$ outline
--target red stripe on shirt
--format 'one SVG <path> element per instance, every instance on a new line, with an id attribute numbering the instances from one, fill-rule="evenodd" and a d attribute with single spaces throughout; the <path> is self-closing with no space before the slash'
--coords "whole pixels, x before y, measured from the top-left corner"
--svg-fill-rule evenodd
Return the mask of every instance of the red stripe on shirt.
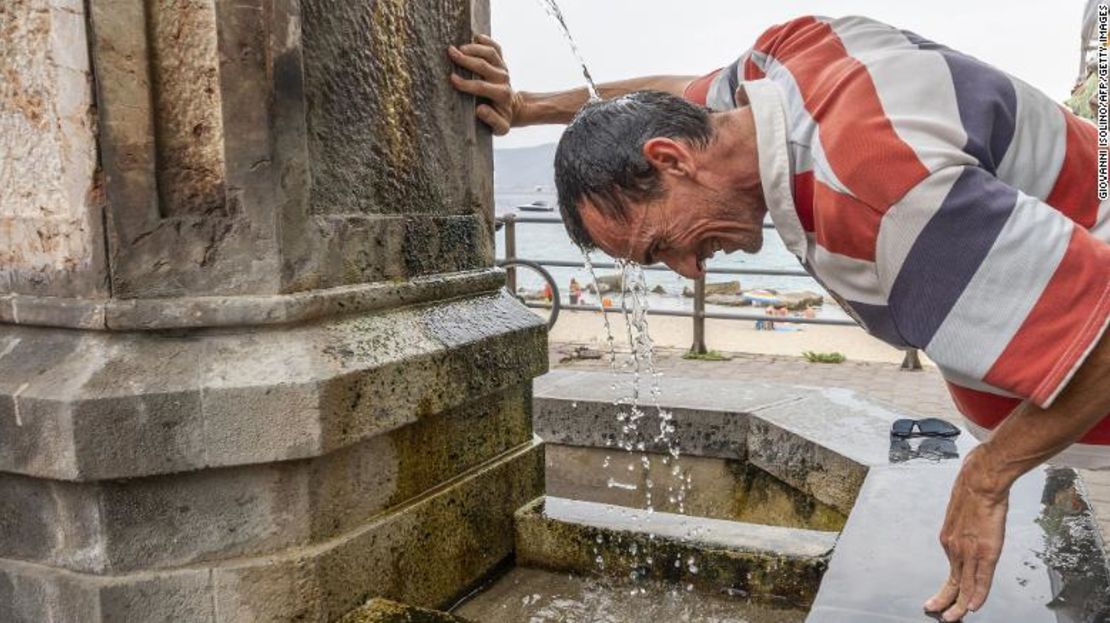
<path id="1" fill-rule="evenodd" d="M 744 80 L 755 80 L 765 78 L 766 76 L 763 70 L 757 65 L 753 59 L 749 56 L 745 61 L 743 67 L 743 74 Z"/>
<path id="2" fill-rule="evenodd" d="M 1091 228 L 1096 221 L 1099 205 L 1097 190 L 1097 132 L 1094 126 L 1080 119 L 1066 109 L 1061 109 L 1065 119 L 1066 139 L 1066 148 L 1065 157 L 1054 185 L 1045 202 L 1058 210 L 1085 228 Z"/>
<path id="3" fill-rule="evenodd" d="M 705 106 L 707 102 L 708 91 L 714 78 L 723 70 L 718 69 L 710 73 L 694 80 L 688 84 L 683 93 L 684 98 L 693 103 L 701 106 Z"/>
<path id="4" fill-rule="evenodd" d="M 929 173 L 912 148 L 900 138 L 885 115 L 873 81 L 865 66 L 848 54 L 842 42 L 830 26 L 811 17 L 805 17 L 771 28 L 756 42 L 756 49 L 775 58 L 789 70 L 798 86 L 805 105 L 817 124 L 825 154 L 835 175 L 857 197 L 881 212 L 885 211 Z M 881 183 L 876 183 L 876 171 L 881 171 Z"/>
<path id="5" fill-rule="evenodd" d="M 951 382 L 947 382 L 948 389 L 958 410 L 969 420 L 982 427 L 992 431 L 1016 408 L 1022 403 L 1021 399 L 970 389 Z M 1080 439 L 1080 443 L 1100 445 L 1110 445 L 1110 414 Z"/>
<path id="6" fill-rule="evenodd" d="M 830 252 L 867 261 L 874 261 L 877 238 L 882 218 L 882 214 L 854 197 L 838 192 L 822 182 L 815 180 L 813 186 L 813 202 L 817 206 L 813 213 L 814 224 L 817 243 Z"/>
<path id="7" fill-rule="evenodd" d="M 972 389 L 947 381 L 946 383 L 953 400 L 959 412 L 976 424 L 984 428 L 993 429 L 1000 423 L 1023 401 L 1019 398 L 1004 396 Z"/>
<path id="8" fill-rule="evenodd" d="M 795 205 L 795 209 L 804 231 L 811 233 L 815 231 L 813 207 L 814 185 L 815 181 L 813 171 L 805 171 L 795 175 L 793 179 L 793 194 Z"/>
<path id="9" fill-rule="evenodd" d="M 1034 306 L 1010 342 L 984 377 L 984 382 L 1022 396 L 1027 396 L 1035 403 L 1043 407 L 1061 384 L 1069 378 L 1074 368 L 1103 330 L 1110 315 L 1110 246 L 1096 239 L 1084 229 L 1075 226 L 1066 251 L 1056 270 Z"/>

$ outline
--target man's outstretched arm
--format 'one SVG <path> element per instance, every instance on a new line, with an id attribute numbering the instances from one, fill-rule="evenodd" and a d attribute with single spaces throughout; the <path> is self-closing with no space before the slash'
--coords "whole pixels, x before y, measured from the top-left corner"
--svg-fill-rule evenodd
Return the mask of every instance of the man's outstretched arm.
<path id="1" fill-rule="evenodd" d="M 1110 332 L 1100 340 L 1067 386 L 1049 408 L 1041 409 L 1027 400 L 996 428 L 989 439 L 969 454 L 955 483 L 940 538 L 950 561 L 950 576 L 940 590 L 924 604 L 928 611 L 944 611 L 944 621 L 957 621 L 968 612 L 977 610 L 987 598 L 998 558 L 1002 548 L 1010 487 L 1019 477 L 1076 442 L 1110 412 Z"/>
<path id="2" fill-rule="evenodd" d="M 471 80 L 452 73 L 451 81 L 457 90 L 488 100 L 477 107 L 476 115 L 498 135 L 506 134 L 510 128 L 542 124 L 567 124 L 588 100 L 588 92 L 585 87 L 550 93 L 532 93 L 512 90 L 510 76 L 499 45 L 487 35 L 477 35 L 474 42 L 457 47 L 451 46 L 447 52 L 453 62 L 474 74 Z M 602 98 L 609 99 L 640 90 L 656 90 L 682 96 L 686 88 L 698 76 L 649 76 L 599 84 L 598 91 Z"/>

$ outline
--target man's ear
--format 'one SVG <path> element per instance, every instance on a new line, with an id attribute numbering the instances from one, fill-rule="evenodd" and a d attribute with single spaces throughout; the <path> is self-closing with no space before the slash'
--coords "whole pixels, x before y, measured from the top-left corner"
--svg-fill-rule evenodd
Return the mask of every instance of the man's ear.
<path id="1" fill-rule="evenodd" d="M 661 174 L 672 174 L 684 176 L 690 175 L 693 170 L 693 154 L 689 147 L 681 142 L 667 137 L 656 137 L 646 141 L 642 148 L 642 152 L 646 160 Z"/>

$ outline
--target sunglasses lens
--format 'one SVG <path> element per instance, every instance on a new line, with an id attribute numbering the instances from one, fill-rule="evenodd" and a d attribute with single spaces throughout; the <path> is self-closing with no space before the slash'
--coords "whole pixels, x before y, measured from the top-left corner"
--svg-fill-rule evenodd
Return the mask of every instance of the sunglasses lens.
<path id="1" fill-rule="evenodd" d="M 903 437 L 907 437 L 913 433 L 914 421 L 909 419 L 899 419 L 892 423 L 891 433 L 896 436 Z"/>
<path id="2" fill-rule="evenodd" d="M 959 429 L 950 423 L 936 418 L 926 418 L 918 422 L 918 426 L 922 434 L 931 436 L 948 437 L 959 435 Z"/>

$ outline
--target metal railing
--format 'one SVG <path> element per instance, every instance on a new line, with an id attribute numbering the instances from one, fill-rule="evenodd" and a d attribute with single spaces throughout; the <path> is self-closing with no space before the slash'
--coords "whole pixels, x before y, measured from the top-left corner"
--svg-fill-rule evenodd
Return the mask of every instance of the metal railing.
<path id="1" fill-rule="evenodd" d="M 705 277 L 694 280 L 693 297 L 693 311 L 660 309 L 648 309 L 647 313 L 651 315 L 679 317 L 690 317 L 693 321 L 693 339 L 690 352 L 696 354 L 707 354 L 705 323 L 706 319 L 779 322 L 800 324 L 858 326 L 854 321 L 842 319 L 810 318 L 791 316 L 771 316 L 763 314 L 706 311 Z M 505 259 L 527 259 L 544 267 L 585 268 L 585 263 L 563 260 L 528 258 L 521 258 L 517 255 L 516 224 L 563 224 L 563 220 L 557 217 L 523 216 L 509 214 L 496 218 L 497 222 L 504 223 Z M 803 270 L 756 268 L 706 268 L 706 274 L 808 277 L 812 276 Z M 611 313 L 623 313 L 623 309 L 611 307 L 560 303 L 560 309 Z M 920 370 L 921 366 L 917 349 L 908 349 L 900 367 L 909 370 Z M 507 273 L 507 287 L 512 292 L 517 292 L 515 270 L 509 269 Z M 618 269 L 615 263 L 596 262 L 591 265 L 596 269 Z M 668 267 L 658 265 L 642 266 L 647 271 L 671 271 Z M 526 302 L 527 307 L 546 308 L 542 303 Z M 773 229 L 773 225 L 765 223 L 763 229 Z"/>

